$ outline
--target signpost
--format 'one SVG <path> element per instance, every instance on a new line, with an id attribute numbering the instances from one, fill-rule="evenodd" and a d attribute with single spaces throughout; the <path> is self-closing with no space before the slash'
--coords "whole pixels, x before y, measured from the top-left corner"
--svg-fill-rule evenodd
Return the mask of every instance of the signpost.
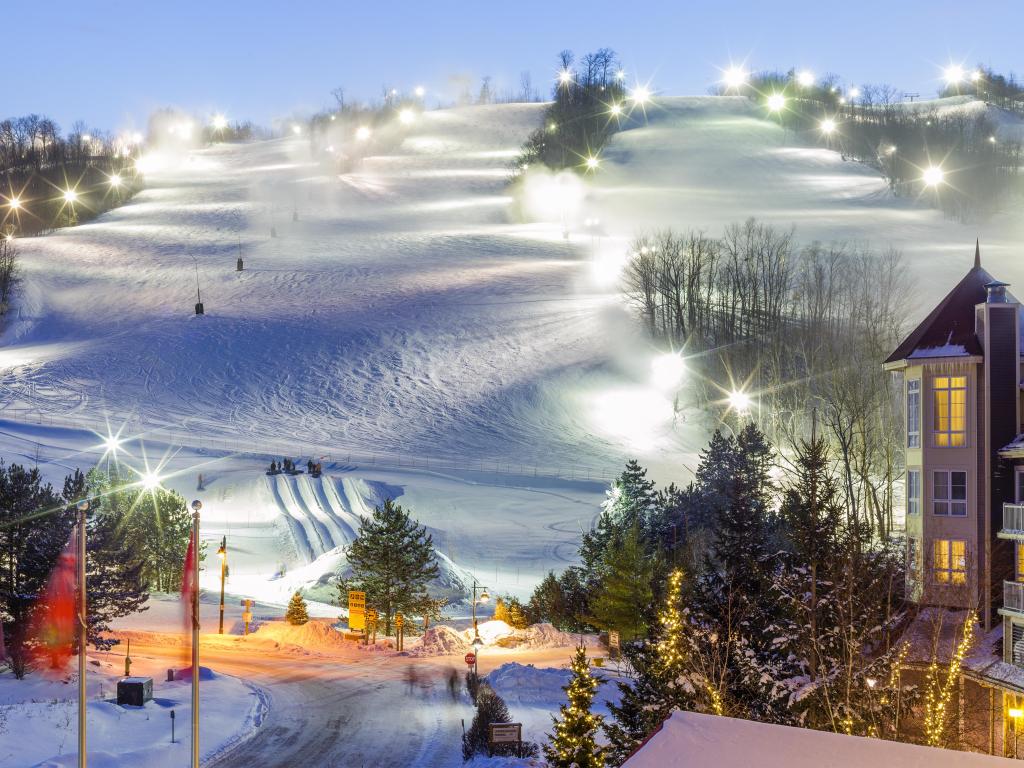
<path id="1" fill-rule="evenodd" d="M 366 595 L 365 591 L 350 590 L 348 594 L 348 605 L 349 615 L 348 620 L 349 630 L 353 632 L 362 632 L 366 630 Z"/>
<path id="2" fill-rule="evenodd" d="M 609 645 L 609 655 L 611 659 L 616 660 L 620 657 L 621 650 L 620 637 L 619 631 L 615 630 L 610 630 L 608 635 Z"/>
<path id="3" fill-rule="evenodd" d="M 378 612 L 374 609 L 370 609 L 366 612 L 368 624 L 368 642 L 375 645 L 376 639 L 376 633 L 379 619 Z"/>
<path id="4" fill-rule="evenodd" d="M 516 744 L 516 755 L 521 757 L 522 739 L 522 723 L 492 723 L 489 725 L 488 742 L 488 748 L 489 756 L 492 756 L 494 746 L 506 744 Z"/>
<path id="5" fill-rule="evenodd" d="M 473 666 L 476 662 L 476 656 L 474 652 L 469 652 L 464 656 L 465 663 L 469 666 Z"/>
<path id="6" fill-rule="evenodd" d="M 396 650 L 400 651 L 404 650 L 404 615 L 398 612 L 395 617 L 396 635 Z"/>
<path id="7" fill-rule="evenodd" d="M 248 635 L 253 616 L 252 611 L 253 601 L 250 599 L 245 599 L 241 602 L 244 609 L 242 616 L 244 624 L 244 636 Z"/>

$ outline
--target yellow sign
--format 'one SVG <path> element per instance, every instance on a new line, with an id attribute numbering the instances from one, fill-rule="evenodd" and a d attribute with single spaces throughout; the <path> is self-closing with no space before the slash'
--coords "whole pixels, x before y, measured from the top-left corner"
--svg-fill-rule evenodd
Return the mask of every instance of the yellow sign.
<path id="1" fill-rule="evenodd" d="M 404 624 L 404 618 L 401 613 L 397 613 L 395 617 L 395 623 L 397 628 L 401 629 Z"/>
<path id="2" fill-rule="evenodd" d="M 366 595 L 364 591 L 360 591 L 350 590 L 348 594 L 348 601 L 349 613 L 348 622 L 350 631 L 364 631 L 366 627 Z"/>

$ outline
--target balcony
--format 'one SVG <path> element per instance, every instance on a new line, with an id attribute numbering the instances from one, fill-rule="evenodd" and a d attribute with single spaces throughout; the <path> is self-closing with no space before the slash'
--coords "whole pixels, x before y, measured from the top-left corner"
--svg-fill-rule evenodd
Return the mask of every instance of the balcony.
<path id="1" fill-rule="evenodd" d="M 1024 582 L 1004 581 L 1003 586 L 1003 605 L 999 610 L 1000 615 L 1010 615 L 1020 617 L 1024 617 Z"/>
<path id="2" fill-rule="evenodd" d="M 999 538 L 1015 540 L 1024 542 L 1024 504 L 1010 504 L 1008 503 L 1003 505 L 1003 521 L 1002 530 L 997 533 Z"/>

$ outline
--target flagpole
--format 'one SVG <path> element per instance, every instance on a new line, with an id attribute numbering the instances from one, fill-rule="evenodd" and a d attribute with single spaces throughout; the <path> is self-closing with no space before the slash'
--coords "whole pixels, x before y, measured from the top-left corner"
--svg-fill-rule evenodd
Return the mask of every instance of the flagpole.
<path id="1" fill-rule="evenodd" d="M 199 534 L 201 502 L 197 499 L 192 502 L 193 516 L 192 542 L 193 562 L 191 606 L 192 604 L 192 650 L 191 654 L 192 692 L 192 749 L 191 764 L 192 768 L 200 768 L 199 731 L 199 559 Z"/>
<path id="2" fill-rule="evenodd" d="M 86 685 L 87 606 L 86 587 L 86 515 L 90 505 L 88 499 L 83 499 L 77 503 L 78 515 L 78 565 L 79 601 L 78 622 L 79 668 L 78 713 L 78 768 L 87 768 L 87 739 L 86 722 L 87 708 Z"/>

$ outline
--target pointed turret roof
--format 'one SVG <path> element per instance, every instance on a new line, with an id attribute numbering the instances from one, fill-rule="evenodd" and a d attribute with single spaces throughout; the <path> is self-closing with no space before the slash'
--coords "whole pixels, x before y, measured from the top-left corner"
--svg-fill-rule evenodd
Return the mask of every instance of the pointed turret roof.
<path id="1" fill-rule="evenodd" d="M 968 356 L 982 354 L 982 347 L 976 334 L 975 323 L 975 308 L 977 304 L 985 302 L 987 294 L 986 285 L 998 281 L 981 267 L 980 244 L 976 242 L 974 266 L 960 282 L 901 344 L 886 360 L 887 364 L 914 358 Z"/>

